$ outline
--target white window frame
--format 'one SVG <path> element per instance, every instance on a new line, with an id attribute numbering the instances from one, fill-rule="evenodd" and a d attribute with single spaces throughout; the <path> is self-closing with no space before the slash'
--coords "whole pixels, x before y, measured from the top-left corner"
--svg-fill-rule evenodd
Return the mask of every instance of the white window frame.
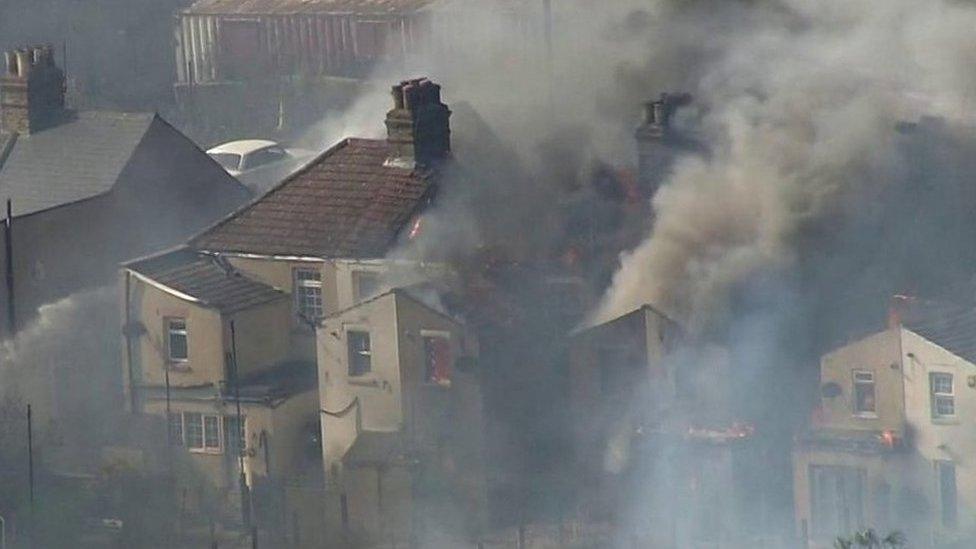
<path id="1" fill-rule="evenodd" d="M 878 418 L 877 407 L 877 391 L 876 380 L 873 370 L 856 369 L 852 371 L 852 398 L 853 416 L 863 418 Z M 873 410 L 858 410 L 858 385 L 870 385 L 873 397 Z M 861 380 L 857 376 L 864 376 Z"/>
<path id="2" fill-rule="evenodd" d="M 294 305 L 296 314 L 311 319 L 317 320 L 324 316 L 324 308 L 322 278 L 322 274 L 320 269 L 312 267 L 295 267 L 292 274 L 293 278 L 293 283 Z M 317 311 L 308 312 L 304 308 L 304 295 L 303 290 L 307 290 L 306 289 L 317 295 Z M 302 277 L 301 274 L 312 274 L 313 278 Z"/>
<path id="3" fill-rule="evenodd" d="M 182 365 L 188 363 L 190 351 L 189 344 L 188 325 L 186 317 L 165 317 L 166 341 L 166 355 L 169 363 Z M 174 334 L 180 335 L 184 338 L 186 350 L 186 357 L 173 357 L 172 340 Z M 173 324 L 177 322 L 182 324 L 182 329 L 178 328 L 174 329 Z"/>
<path id="4" fill-rule="evenodd" d="M 182 423 L 183 445 L 190 453 L 212 454 L 219 454 L 223 453 L 223 424 L 222 415 L 199 412 L 186 411 L 181 413 Z M 193 415 L 199 416 L 200 420 L 201 446 L 191 446 L 188 437 L 188 426 L 190 421 L 186 416 Z M 216 436 L 217 446 L 207 446 L 208 437 L 207 418 L 215 419 L 216 425 Z"/>
<path id="5" fill-rule="evenodd" d="M 346 333 L 347 369 L 347 377 L 354 379 L 361 379 L 369 376 L 373 374 L 373 346 L 372 335 L 369 329 L 361 327 L 348 327 L 345 332 Z M 362 354 L 369 356 L 369 370 L 358 373 L 352 373 L 352 365 L 351 354 L 352 354 L 350 333 L 359 333 L 366 334 L 367 340 L 369 344 L 369 348 L 368 352 L 358 352 Z"/>
<path id="6" fill-rule="evenodd" d="M 943 419 L 955 419 L 957 415 L 956 412 L 954 388 L 955 384 L 954 375 L 949 372 L 930 372 L 929 375 L 931 410 L 932 418 L 936 420 Z M 948 378 L 950 387 L 948 392 L 937 390 L 935 380 L 940 376 L 945 376 Z M 950 403 L 952 407 L 952 413 L 940 413 L 939 406 L 940 401 Z"/>

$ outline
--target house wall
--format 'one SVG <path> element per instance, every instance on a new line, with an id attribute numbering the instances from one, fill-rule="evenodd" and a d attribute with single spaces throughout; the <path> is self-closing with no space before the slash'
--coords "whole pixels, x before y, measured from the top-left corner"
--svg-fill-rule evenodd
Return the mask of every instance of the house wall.
<path id="1" fill-rule="evenodd" d="M 970 383 L 976 386 L 976 366 L 912 332 L 901 329 L 905 384 L 906 413 L 913 446 L 923 459 L 917 474 L 928 481 L 924 483 L 935 517 L 934 522 L 938 523 L 939 510 L 938 483 L 936 461 L 948 461 L 955 464 L 958 501 L 958 531 L 963 532 L 976 530 L 976 465 L 970 457 L 976 455 L 976 389 Z M 954 383 L 955 419 L 937 419 L 932 416 L 929 376 L 931 372 L 952 373 Z"/>
<path id="2" fill-rule="evenodd" d="M 271 439 L 270 472 L 273 477 L 279 479 L 296 478 L 307 472 L 310 466 L 321 467 L 319 449 L 310 448 L 310 437 L 315 432 L 307 428 L 311 425 L 317 428 L 319 416 L 319 401 L 318 388 L 316 387 L 292 397 L 271 411 Z"/>
<path id="3" fill-rule="evenodd" d="M 474 529 L 484 525 L 487 497 L 484 399 L 480 379 L 482 373 L 475 364 L 478 353 L 476 338 L 465 327 L 410 298 L 397 295 L 397 332 L 399 365 L 402 379 L 405 428 L 411 443 L 427 453 L 426 463 L 439 473 L 445 473 L 455 495 L 454 508 L 442 512 L 444 518 L 453 512 L 459 515 L 449 523 L 465 524 Z M 431 385 L 424 377 L 426 361 L 423 336 L 443 334 L 450 338 L 451 354 L 454 359 L 450 386 Z"/>
<path id="4" fill-rule="evenodd" d="M 286 299 L 236 312 L 223 320 L 225 349 L 231 350 L 230 322 L 233 321 L 236 334 L 236 357 L 240 375 L 245 375 L 251 372 L 267 369 L 287 359 L 308 359 L 308 356 L 301 352 L 301 347 L 293 346 L 289 330 L 285 329 L 289 324 L 293 315 L 290 301 Z"/>
<path id="5" fill-rule="evenodd" d="M 225 352 L 223 326 L 219 312 L 187 301 L 143 281 L 130 274 L 129 315 L 133 323 L 138 323 L 142 329 L 138 336 L 128 339 L 132 357 L 132 368 L 125 368 L 125 376 L 131 371 L 136 388 L 149 386 L 160 387 L 165 384 L 165 374 L 168 361 L 167 336 L 165 320 L 168 316 L 184 318 L 187 326 L 188 362 L 170 368 L 170 386 L 178 388 L 217 383 L 225 377 Z"/>
<path id="6" fill-rule="evenodd" d="M 189 140 L 157 116 L 121 172 L 115 187 L 107 194 L 15 218 L 13 224 L 15 291 L 18 329 L 24 329 L 36 316 L 38 307 L 87 288 L 114 285 L 117 281 L 118 264 L 125 260 L 169 247 L 185 239 L 250 198 L 250 193 Z M 10 333 L 4 313 L 0 318 L 0 338 Z M 6 287 L 0 283 L 0 297 L 7 303 Z M 6 256 L 0 249 L 0 269 L 5 269 Z"/>
<path id="7" fill-rule="evenodd" d="M 394 432 L 401 430 L 404 422 L 398 351 L 396 305 L 394 294 L 387 294 L 338 316 L 326 318 L 317 332 L 320 396 L 322 409 L 337 412 L 347 409 L 355 400 L 359 402 L 340 418 L 324 414 L 322 419 L 323 443 L 323 463 L 327 477 L 334 468 L 341 468 L 342 458 L 354 442 L 359 430 Z M 350 378 L 348 371 L 347 333 L 349 329 L 369 330 L 372 356 L 370 374 Z"/>
<path id="8" fill-rule="evenodd" d="M 862 500 L 864 523 L 859 528 L 871 527 L 881 531 L 891 523 L 886 504 L 881 503 L 883 487 L 889 482 L 891 468 L 883 457 L 876 455 L 868 455 L 804 448 L 797 448 L 794 453 L 793 461 L 794 471 L 794 484 L 793 491 L 797 533 L 799 537 L 807 536 L 811 548 L 832 548 L 834 539 L 815 539 L 812 530 L 813 526 L 810 478 L 810 465 L 847 467 L 864 471 L 865 476 L 864 487 L 866 492 Z M 837 532 L 836 536 L 849 535 L 854 532 Z"/>
<path id="9" fill-rule="evenodd" d="M 902 373 L 901 339 L 898 330 L 888 330 L 873 335 L 824 355 L 821 361 L 821 390 L 827 383 L 836 383 L 841 389 L 840 395 L 834 398 L 822 397 L 823 428 L 882 431 L 890 429 L 900 433 L 905 429 L 905 396 Z M 856 369 L 874 373 L 877 417 L 859 416 L 854 414 L 854 400 L 853 373 Z"/>

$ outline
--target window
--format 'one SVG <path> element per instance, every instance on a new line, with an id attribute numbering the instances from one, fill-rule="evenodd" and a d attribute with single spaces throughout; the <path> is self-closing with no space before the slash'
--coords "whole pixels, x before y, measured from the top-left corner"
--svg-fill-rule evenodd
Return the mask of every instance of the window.
<path id="1" fill-rule="evenodd" d="M 853 373 L 854 414 L 859 416 L 876 417 L 875 386 L 875 382 L 873 372 L 855 370 Z"/>
<path id="2" fill-rule="evenodd" d="M 449 386 L 451 374 L 451 351 L 449 338 L 444 336 L 424 336 L 423 340 L 425 355 L 425 371 L 424 378 L 427 383 Z"/>
<path id="3" fill-rule="evenodd" d="M 167 345 L 169 360 L 172 362 L 186 362 L 188 359 L 188 338 L 187 325 L 185 319 L 181 318 L 169 318 L 166 320 L 167 332 Z"/>
<path id="4" fill-rule="evenodd" d="M 241 155 L 232 153 L 209 153 L 209 156 L 226 170 L 239 170 L 242 157 Z"/>
<path id="5" fill-rule="evenodd" d="M 956 471 L 953 462 L 943 461 L 936 462 L 938 478 L 942 526 L 949 528 L 955 528 L 957 521 L 957 496 Z"/>
<path id="6" fill-rule="evenodd" d="M 183 423 L 184 443 L 189 450 L 199 452 L 218 453 L 222 450 L 221 442 L 220 419 L 217 415 L 205 415 L 200 413 L 186 412 L 182 415 Z"/>
<path id="7" fill-rule="evenodd" d="M 302 316 L 309 319 L 320 319 L 323 315 L 322 289 L 321 274 L 317 269 L 295 269 L 294 274 L 294 284 L 295 288 L 294 293 L 296 301 L 296 310 Z"/>
<path id="8" fill-rule="evenodd" d="M 351 376 L 361 376 L 371 372 L 371 349 L 370 334 L 365 331 L 349 331 L 347 334 L 348 356 L 348 374 Z"/>
<path id="9" fill-rule="evenodd" d="M 930 380 L 932 415 L 933 418 L 953 417 L 955 415 L 953 387 L 953 374 L 932 372 L 929 376 Z"/>
<path id="10" fill-rule="evenodd" d="M 183 446 L 183 431 L 182 418 L 181 414 L 169 413 L 168 424 L 170 440 L 170 443 L 177 446 Z"/>
<path id="11" fill-rule="evenodd" d="M 380 282 L 378 273 L 363 271 L 358 271 L 353 273 L 353 279 L 355 298 L 356 301 L 361 301 L 369 298 L 377 294 L 380 288 Z"/>

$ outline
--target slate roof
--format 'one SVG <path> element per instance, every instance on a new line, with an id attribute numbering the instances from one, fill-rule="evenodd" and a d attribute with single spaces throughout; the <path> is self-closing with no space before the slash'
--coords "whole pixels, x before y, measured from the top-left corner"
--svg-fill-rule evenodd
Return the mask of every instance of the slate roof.
<path id="1" fill-rule="evenodd" d="M 384 140 L 349 138 L 337 144 L 264 195 L 191 240 L 191 247 L 206 251 L 329 258 L 379 258 L 385 255 L 399 232 L 432 194 L 434 186 L 432 173 L 405 167 L 385 165 L 392 152 L 391 146 Z"/>
<path id="2" fill-rule="evenodd" d="M 241 375 L 239 392 L 241 401 L 249 400 L 274 401 L 285 399 L 317 387 L 317 365 L 311 361 L 294 360 L 283 362 L 259 371 Z M 234 400 L 239 390 L 230 383 L 221 387 L 222 396 L 227 399 Z"/>
<path id="3" fill-rule="evenodd" d="M 184 248 L 164 253 L 164 254 L 134 261 L 124 265 L 129 269 L 161 285 L 199 300 L 203 305 L 217 309 L 225 313 L 232 313 L 286 298 L 288 294 L 267 284 L 251 279 L 219 259 Z"/>
<path id="4" fill-rule="evenodd" d="M 13 216 L 19 216 L 90 198 L 110 191 L 155 119 L 155 115 L 142 113 L 132 114 L 109 112 L 83 112 L 54 127 L 30 135 L 6 136 L 14 142 L 5 161 L 0 162 L 0 201 L 12 200 Z"/>
<path id="5" fill-rule="evenodd" d="M 925 300 L 910 300 L 899 313 L 901 321 L 904 327 L 976 365 L 976 309 L 972 306 Z"/>
<path id="6" fill-rule="evenodd" d="M 193 14 L 282 14 L 321 13 L 388 15 L 408 13 L 419 9 L 431 4 L 433 0 L 199 0 L 183 12 Z"/>
<path id="7" fill-rule="evenodd" d="M 343 462 L 350 467 L 374 466 L 385 465 L 404 458 L 401 436 L 397 433 L 387 432 L 361 431 L 357 436 L 351 447 L 343 457 Z"/>

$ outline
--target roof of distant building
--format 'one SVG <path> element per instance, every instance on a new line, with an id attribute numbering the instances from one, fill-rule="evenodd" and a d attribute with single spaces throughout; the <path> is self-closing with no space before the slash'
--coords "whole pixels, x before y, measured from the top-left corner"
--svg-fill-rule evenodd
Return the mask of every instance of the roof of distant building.
<path id="1" fill-rule="evenodd" d="M 401 230 L 430 197 L 434 188 L 432 172 L 387 163 L 394 150 L 386 140 L 347 138 L 328 150 L 264 195 L 191 240 L 190 245 L 198 249 L 216 252 L 284 256 L 299 256 L 329 258 L 377 258 L 385 256 Z"/>
<path id="2" fill-rule="evenodd" d="M 976 365 L 976 308 L 966 305 L 918 299 L 908 299 L 900 309 L 899 318 L 904 327 L 970 362 Z"/>
<path id="3" fill-rule="evenodd" d="M 392 15 L 413 12 L 431 4 L 435 0 L 199 0 L 184 11 L 184 13 L 199 14 L 254 14 L 258 15 L 314 13 L 327 14 L 351 14 Z"/>
<path id="4" fill-rule="evenodd" d="M 30 135 L 0 136 L 0 200 L 12 200 L 13 216 L 25 215 L 98 196 L 111 190 L 150 127 L 157 119 L 156 115 L 144 113 L 81 112 L 53 127 Z M 9 148 L 5 160 L 2 150 Z"/>
<path id="5" fill-rule="evenodd" d="M 196 252 L 185 247 L 128 263 L 124 266 L 152 282 L 196 301 L 204 306 L 214 308 L 226 313 L 232 313 L 287 298 L 287 294 L 278 289 L 248 277 L 219 258 Z"/>

